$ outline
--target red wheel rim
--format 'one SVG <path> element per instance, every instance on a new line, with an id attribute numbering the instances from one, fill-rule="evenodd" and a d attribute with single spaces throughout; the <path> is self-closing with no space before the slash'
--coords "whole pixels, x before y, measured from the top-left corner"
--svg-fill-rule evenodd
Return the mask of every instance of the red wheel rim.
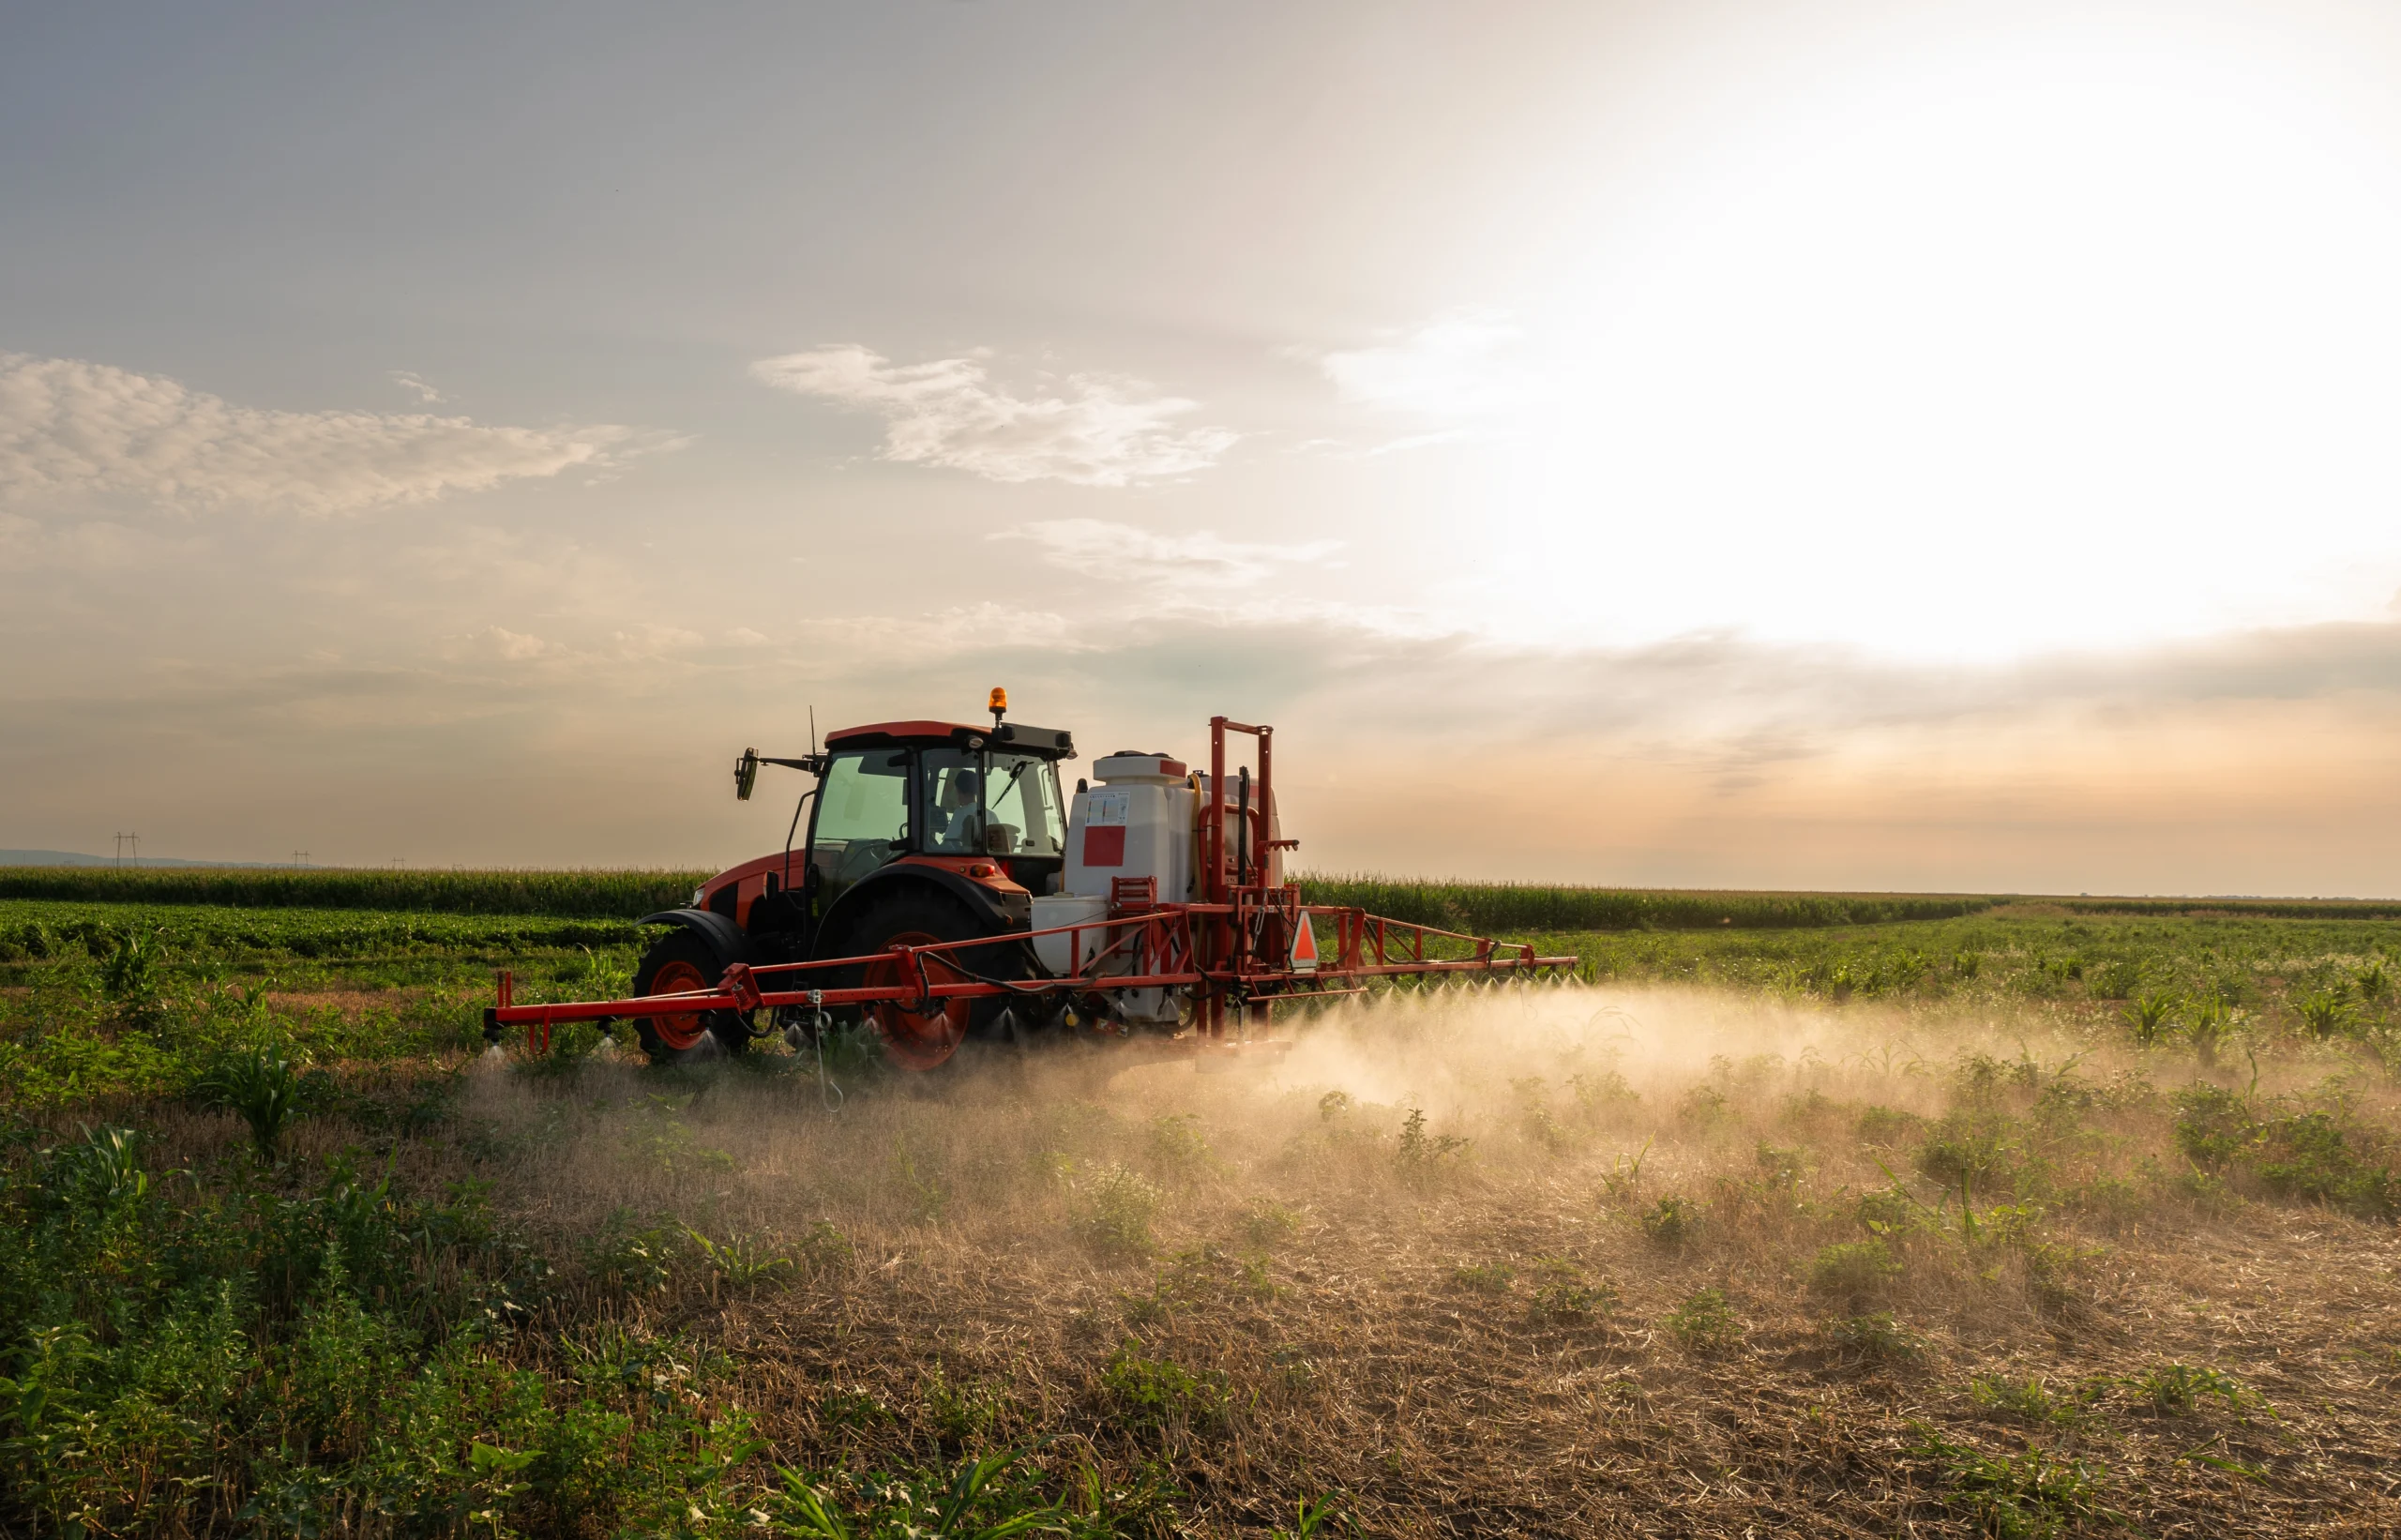
<path id="1" fill-rule="evenodd" d="M 680 1051 L 694 1047 L 706 1030 L 700 1012 L 650 1017 L 653 1033 L 664 1047 Z M 658 995 L 708 989 L 710 983 L 693 963 L 679 959 L 666 962 L 651 979 L 649 993 Z"/>
<path id="2" fill-rule="evenodd" d="M 889 1059 L 904 1068 L 922 1071 L 937 1067 L 950 1058 L 965 1036 L 971 1005 L 966 999 L 949 999 L 924 1012 L 911 1012 L 896 1003 L 879 1002 L 866 1008 Z M 918 982 L 916 962 L 904 968 L 898 959 L 882 958 L 864 966 L 863 984 L 869 988 L 915 987 Z M 941 954 L 920 958 L 928 983 L 961 982 L 963 977 Z M 887 938 L 885 947 L 937 945 L 943 939 L 924 932 L 903 932 Z"/>

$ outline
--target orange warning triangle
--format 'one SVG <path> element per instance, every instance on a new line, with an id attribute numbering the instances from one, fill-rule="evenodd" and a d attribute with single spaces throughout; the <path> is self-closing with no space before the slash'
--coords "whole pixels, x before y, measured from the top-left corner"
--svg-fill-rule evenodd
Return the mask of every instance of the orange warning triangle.
<path id="1" fill-rule="evenodd" d="M 1303 910 L 1295 933 L 1291 954 L 1291 968 L 1299 973 L 1315 973 L 1319 962 L 1319 954 L 1309 913 Z"/>

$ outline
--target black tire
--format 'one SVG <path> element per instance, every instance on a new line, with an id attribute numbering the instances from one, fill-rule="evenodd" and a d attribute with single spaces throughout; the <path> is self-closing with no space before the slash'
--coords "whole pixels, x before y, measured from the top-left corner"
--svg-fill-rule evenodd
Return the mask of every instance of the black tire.
<path id="1" fill-rule="evenodd" d="M 917 945 L 971 940 L 996 934 L 958 901 L 931 888 L 912 884 L 877 898 L 845 929 L 841 951 L 856 957 L 881 953 L 897 944 Z M 937 1011 L 911 1013 L 890 1004 L 864 1007 L 860 1015 L 883 1043 L 886 1058 L 897 1067 L 922 1073 L 941 1069 L 954 1060 L 960 1042 L 987 1032 L 1009 1003 L 1004 999 L 982 998 L 957 1002 Z M 944 968 L 937 959 L 929 960 L 929 976 L 938 982 L 973 976 L 1010 978 L 1023 972 L 1019 946 L 971 947 L 956 955 L 956 968 Z M 908 983 L 915 976 L 872 963 L 843 970 L 845 986 Z"/>
<path id="2" fill-rule="evenodd" d="M 745 1053 L 754 1034 L 741 1013 L 731 1011 L 710 1011 L 661 1019 L 639 1018 L 633 1019 L 643 1051 L 655 1064 L 690 1062 Z M 704 938 L 688 929 L 677 927 L 650 944 L 635 974 L 634 993 L 639 996 L 714 986 L 723 974 L 724 962 Z"/>

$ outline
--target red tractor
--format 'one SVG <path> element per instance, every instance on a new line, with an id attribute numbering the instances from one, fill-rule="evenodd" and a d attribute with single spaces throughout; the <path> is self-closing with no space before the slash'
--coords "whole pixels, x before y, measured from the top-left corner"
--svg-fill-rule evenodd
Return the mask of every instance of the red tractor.
<path id="1" fill-rule="evenodd" d="M 756 1037 L 781 1028 L 795 1047 L 844 1017 L 872 1028 L 895 1065 L 922 1072 L 944 1064 L 971 1036 L 1020 1039 L 1058 1031 L 1227 1048 L 1227 1026 L 1263 1023 L 1275 1000 L 1364 991 L 1371 980 L 1400 975 L 1563 969 L 1576 960 L 1303 900 L 1298 884 L 1285 883 L 1272 781 L 1272 730 L 1213 717 L 1210 770 L 1199 775 L 1170 755 L 1124 752 L 1102 757 L 1068 799 L 1057 767 L 1076 752 L 1071 733 L 1006 722 L 1006 693 L 992 691 L 990 725 L 913 719 L 843 730 L 808 756 L 772 759 L 747 749 L 734 767 L 737 796 L 748 799 L 763 763 L 797 768 L 815 778 L 797 804 L 784 850 L 725 870 L 697 889 L 690 906 L 642 917 L 669 929 L 644 953 L 628 1000 L 517 1005 L 508 974 L 484 1024 L 495 1045 L 505 1026 L 522 1025 L 537 1049 L 557 1021 L 632 1019 L 653 1061 L 744 1051 Z M 1226 765 L 1229 733 L 1255 738 L 1257 769 Z"/>

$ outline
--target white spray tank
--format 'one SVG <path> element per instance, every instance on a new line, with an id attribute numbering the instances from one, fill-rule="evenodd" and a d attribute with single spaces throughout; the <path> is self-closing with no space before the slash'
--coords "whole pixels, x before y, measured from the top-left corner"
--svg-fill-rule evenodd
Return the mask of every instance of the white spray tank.
<path id="1" fill-rule="evenodd" d="M 1034 929 L 1106 919 L 1115 880 L 1151 878 L 1159 902 L 1183 902 L 1191 899 L 1196 796 L 1187 766 L 1168 755 L 1122 751 L 1095 761 L 1093 771 L 1100 785 L 1078 792 L 1070 801 L 1066 857 L 1060 895 L 1035 897 L 1031 918 Z M 1072 972 L 1100 947 L 1101 935 L 1083 936 L 1082 959 L 1071 959 L 1066 936 L 1035 939 L 1037 959 L 1053 975 Z"/>
<path id="2" fill-rule="evenodd" d="M 1164 755 L 1123 752 L 1100 758 L 1093 766 L 1100 786 L 1078 793 L 1071 803 L 1064 892 L 1081 897 L 1109 898 L 1115 880 L 1150 878 L 1155 884 L 1156 899 L 1179 903 L 1190 898 L 1192 837 L 1195 797 L 1185 764 Z"/>

